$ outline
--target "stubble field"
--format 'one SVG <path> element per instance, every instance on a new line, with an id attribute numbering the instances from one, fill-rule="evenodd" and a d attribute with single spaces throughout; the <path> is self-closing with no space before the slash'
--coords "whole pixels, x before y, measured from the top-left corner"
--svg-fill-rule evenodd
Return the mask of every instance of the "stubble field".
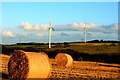
<path id="1" fill-rule="evenodd" d="M 105 79 L 109 80 L 107 79 L 112 80 L 119 80 L 120 78 L 119 74 L 120 66 L 120 65 L 116 64 L 112 64 L 104 63 L 97 62 L 83 61 L 74 61 L 72 65 L 72 66 L 69 67 L 57 66 L 55 62 L 55 59 L 50 59 L 50 61 L 52 65 L 51 75 L 50 78 L 53 79 L 57 78 L 60 79 L 60 78 L 65 79 L 69 79 L 73 80 L 71 78 L 81 79 L 81 80 L 85 78 L 88 79 L 97 80 L 102 79 L 107 80 Z M 1 63 L 0 67 L 2 67 L 2 69 L 1 73 L 3 73 L 3 80 L 6 79 L 8 79 L 8 71 L 7 64 L 9 60 L 9 58 L 10 56 L 5 55 L 1 54 L 0 57 L 2 57 L 2 65 Z"/>

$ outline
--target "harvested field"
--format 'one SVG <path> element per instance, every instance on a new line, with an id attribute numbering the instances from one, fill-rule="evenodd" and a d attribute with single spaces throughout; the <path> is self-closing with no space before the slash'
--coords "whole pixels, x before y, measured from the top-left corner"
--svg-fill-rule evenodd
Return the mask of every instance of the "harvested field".
<path id="1" fill-rule="evenodd" d="M 108 64 L 95 62 L 81 61 L 73 61 L 73 65 L 70 67 L 55 66 L 57 65 L 55 64 L 54 60 L 55 59 L 51 60 L 52 64 L 52 70 L 51 74 L 52 73 L 51 77 L 54 78 L 118 78 L 118 77 L 120 78 L 118 75 L 119 67 L 119 65 L 115 64 Z M 113 67 L 110 67 L 111 66 Z"/>
<path id="2" fill-rule="evenodd" d="M 55 62 L 55 59 L 50 59 L 52 65 L 52 69 L 50 78 L 86 78 L 90 79 L 93 78 L 97 78 L 94 80 L 101 78 L 113 78 L 112 80 L 114 79 L 115 80 L 117 79 L 118 80 L 120 79 L 119 73 L 118 73 L 120 69 L 120 65 L 116 64 L 112 64 L 102 63 L 96 62 L 80 61 L 73 61 L 73 62 L 72 66 L 69 67 L 57 66 Z M 2 56 L 2 65 L 1 64 L 0 66 L 2 66 L 2 74 L 3 73 L 7 75 L 5 77 L 3 74 L 3 79 L 7 78 L 5 79 L 7 79 L 8 70 L 7 65 L 9 58 L 9 56 L 4 55 L 0 55 Z"/>

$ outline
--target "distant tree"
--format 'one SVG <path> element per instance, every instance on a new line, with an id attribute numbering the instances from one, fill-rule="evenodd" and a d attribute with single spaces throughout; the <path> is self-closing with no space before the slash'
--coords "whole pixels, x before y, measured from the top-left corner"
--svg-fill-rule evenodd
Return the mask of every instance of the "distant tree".
<path id="1" fill-rule="evenodd" d="M 102 43 L 105 41 L 103 39 L 99 41 Z"/>
<path id="2" fill-rule="evenodd" d="M 64 47 L 69 47 L 69 43 L 65 42 L 64 43 Z"/>

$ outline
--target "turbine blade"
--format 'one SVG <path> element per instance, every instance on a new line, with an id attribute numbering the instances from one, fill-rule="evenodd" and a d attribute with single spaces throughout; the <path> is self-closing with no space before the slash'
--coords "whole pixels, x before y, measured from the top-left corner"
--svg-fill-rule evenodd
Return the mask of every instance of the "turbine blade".
<path id="1" fill-rule="evenodd" d="M 50 17 L 50 26 L 52 26 L 52 21 Z"/>
<path id="2" fill-rule="evenodd" d="M 49 18 L 49 22 L 50 26 L 49 27 L 49 31 L 51 29 L 55 31 L 55 30 L 52 26 L 52 20 L 50 15 Z"/>
<path id="3" fill-rule="evenodd" d="M 53 31 L 56 31 L 54 30 L 56 29 L 52 28 Z"/>
<path id="4" fill-rule="evenodd" d="M 87 31 L 89 31 L 87 27 L 86 30 Z"/>
<path id="5" fill-rule="evenodd" d="M 49 16 L 49 23 L 51 27 L 52 25 L 52 20 L 50 14 Z"/>

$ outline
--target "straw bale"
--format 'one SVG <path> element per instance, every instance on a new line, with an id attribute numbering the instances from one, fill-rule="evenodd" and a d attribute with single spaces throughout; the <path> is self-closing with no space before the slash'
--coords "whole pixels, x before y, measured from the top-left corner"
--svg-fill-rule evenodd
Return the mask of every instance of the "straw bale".
<path id="1" fill-rule="evenodd" d="M 55 60 L 57 65 L 60 66 L 71 66 L 73 62 L 73 58 L 68 54 L 64 53 L 60 53 L 56 55 Z"/>
<path id="2" fill-rule="evenodd" d="M 11 56 L 8 64 L 8 68 L 9 78 L 12 79 L 20 78 L 24 79 L 39 78 L 48 78 L 50 75 L 51 67 L 48 56 L 44 53 L 42 52 L 37 53 L 33 52 L 27 52 L 20 50 L 15 50 Z"/>

